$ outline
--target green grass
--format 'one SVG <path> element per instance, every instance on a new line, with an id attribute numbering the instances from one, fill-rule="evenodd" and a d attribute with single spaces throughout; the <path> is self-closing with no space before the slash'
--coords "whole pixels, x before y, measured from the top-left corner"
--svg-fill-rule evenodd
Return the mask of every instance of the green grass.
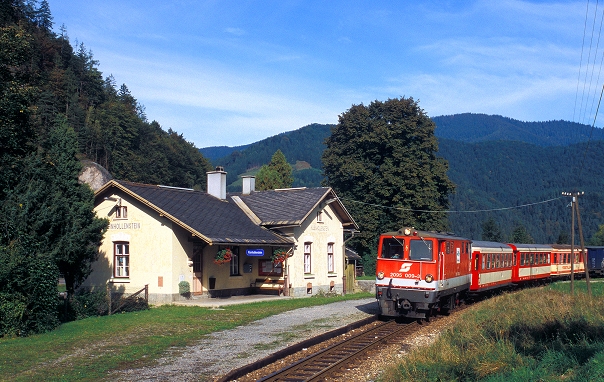
<path id="1" fill-rule="evenodd" d="M 399 363 L 385 370 L 381 377 L 382 381 L 591 381 L 604 380 L 604 282 L 592 282 L 592 298 L 587 297 L 585 281 L 575 282 L 575 295 L 570 295 L 570 284 L 566 282 L 555 283 L 545 287 L 528 289 L 491 298 L 465 311 L 450 329 L 445 330 L 433 345 L 414 351 Z"/>
<path id="2" fill-rule="evenodd" d="M 357 276 L 356 279 L 359 280 L 375 280 L 376 278 L 376 276 L 374 275 L 366 275 L 362 276 Z"/>
<path id="3" fill-rule="evenodd" d="M 343 296 L 288 299 L 229 306 L 219 310 L 199 307 L 163 306 L 144 311 L 90 318 L 61 325 L 56 331 L 24 338 L 0 338 L 0 380 L 23 381 L 39 380 L 54 381 L 104 380 L 109 379 L 108 372 L 150 365 L 170 348 L 188 346 L 208 333 L 233 328 L 272 315 L 298 308 L 325 304 L 345 300 L 373 297 L 373 294 L 364 293 Z"/>

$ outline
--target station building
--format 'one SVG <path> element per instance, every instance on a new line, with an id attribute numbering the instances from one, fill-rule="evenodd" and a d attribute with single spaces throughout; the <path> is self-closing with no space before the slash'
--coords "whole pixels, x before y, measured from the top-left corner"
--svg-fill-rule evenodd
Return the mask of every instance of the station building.
<path id="1" fill-rule="evenodd" d="M 192 296 L 223 297 L 260 293 L 282 294 L 299 297 L 324 292 L 346 293 L 354 278 L 354 264 L 347 264 L 345 252 L 345 241 L 359 228 L 331 187 L 295 188 L 255 192 L 255 177 L 244 177 L 242 193 L 226 193 L 226 172 L 220 168 L 208 173 L 208 192 L 188 189 L 111 180 L 95 192 L 95 211 L 98 216 L 109 219 L 110 223 L 99 250 L 99 258 L 93 265 L 93 270 L 82 286 L 89 289 L 110 288 L 117 292 L 132 293 L 148 285 L 149 303 L 164 304 L 190 297 L 182 289 L 188 286 Z"/>

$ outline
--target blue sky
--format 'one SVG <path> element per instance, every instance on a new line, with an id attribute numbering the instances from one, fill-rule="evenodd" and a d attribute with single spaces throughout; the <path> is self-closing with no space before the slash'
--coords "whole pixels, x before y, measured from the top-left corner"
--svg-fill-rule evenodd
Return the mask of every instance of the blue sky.
<path id="1" fill-rule="evenodd" d="M 92 52 L 104 76 L 114 75 L 118 86 L 125 83 L 139 102 L 145 106 L 148 119 L 158 121 L 164 129 L 173 128 L 198 147 L 247 144 L 313 123 L 337 123 L 338 116 L 353 105 L 403 96 L 415 98 L 430 117 L 468 112 L 501 115 L 525 121 L 566 120 L 591 124 L 601 85 L 604 73 L 598 82 L 601 53 L 596 54 L 596 37 L 590 41 L 591 31 L 599 32 L 601 4 L 597 20 L 593 22 L 593 14 L 586 19 L 587 1 L 309 1 L 49 0 L 56 33 L 64 23 L 71 43 L 84 43 Z M 587 62 L 594 63 L 596 71 L 585 76 Z M 596 3 L 591 1 L 589 11 L 595 10 Z M 589 33 L 584 43 L 584 29 Z M 591 41 L 592 53 L 587 52 Z"/>

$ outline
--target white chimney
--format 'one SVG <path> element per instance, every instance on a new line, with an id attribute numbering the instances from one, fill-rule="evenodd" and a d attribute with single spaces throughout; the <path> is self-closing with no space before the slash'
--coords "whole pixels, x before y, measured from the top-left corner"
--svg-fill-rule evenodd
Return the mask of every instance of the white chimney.
<path id="1" fill-rule="evenodd" d="M 255 176 L 242 176 L 242 181 L 243 185 L 242 194 L 244 195 L 248 195 L 255 191 Z"/>
<path id="2" fill-rule="evenodd" d="M 227 173 L 225 172 L 223 167 L 217 166 L 214 171 L 207 172 L 207 193 L 215 197 L 223 200 L 226 199 L 226 177 Z"/>

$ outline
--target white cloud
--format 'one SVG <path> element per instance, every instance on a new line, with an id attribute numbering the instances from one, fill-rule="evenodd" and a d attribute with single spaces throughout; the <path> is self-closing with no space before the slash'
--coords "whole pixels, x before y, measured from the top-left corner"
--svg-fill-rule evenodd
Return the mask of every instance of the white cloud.
<path id="1" fill-rule="evenodd" d="M 226 28 L 226 32 L 233 35 L 238 36 L 242 36 L 246 34 L 245 30 L 238 28 L 228 27 L 230 28 Z"/>

